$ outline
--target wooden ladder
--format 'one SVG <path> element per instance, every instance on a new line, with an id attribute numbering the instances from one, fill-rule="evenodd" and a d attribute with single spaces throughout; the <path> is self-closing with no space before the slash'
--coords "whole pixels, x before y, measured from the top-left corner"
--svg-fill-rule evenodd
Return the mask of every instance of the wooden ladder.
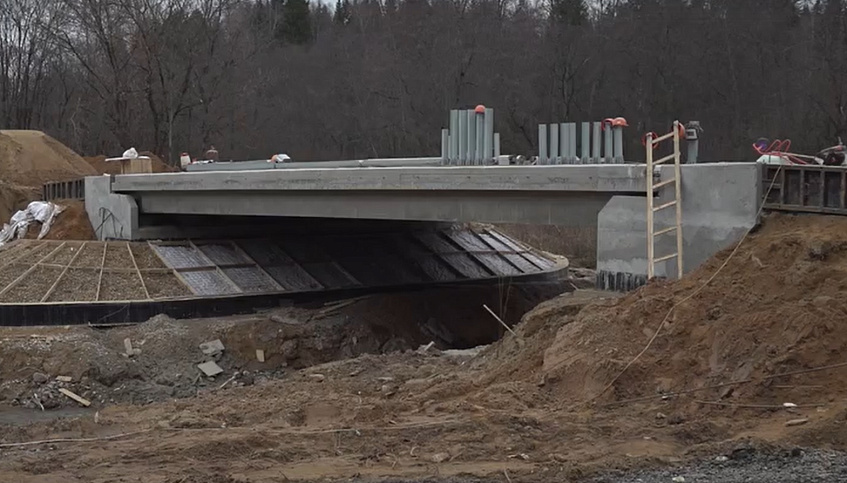
<path id="1" fill-rule="evenodd" d="M 648 280 L 654 279 L 656 264 L 675 258 L 677 259 L 677 265 L 678 279 L 683 277 L 683 246 L 682 223 L 680 150 L 681 124 L 674 120 L 672 132 L 666 134 L 653 139 L 653 132 L 646 135 L 647 191 L 647 276 Z M 655 237 L 675 232 L 676 238 L 676 252 L 659 257 L 655 257 Z M 654 224 L 655 213 L 675 206 L 675 225 L 656 231 Z M 673 161 L 673 177 L 654 184 L 654 168 L 659 165 Z M 674 196 L 672 200 L 655 207 L 654 192 L 659 189 L 674 184 Z M 673 138 L 673 153 L 654 161 L 654 149 L 660 142 Z"/>

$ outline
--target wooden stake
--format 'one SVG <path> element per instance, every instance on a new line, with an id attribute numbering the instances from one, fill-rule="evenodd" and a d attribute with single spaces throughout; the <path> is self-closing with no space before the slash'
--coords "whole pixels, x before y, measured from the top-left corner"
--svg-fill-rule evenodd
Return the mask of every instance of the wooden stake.
<path id="1" fill-rule="evenodd" d="M 85 407 L 89 407 L 91 404 L 91 402 L 72 392 L 64 388 L 59 388 L 59 392 L 71 399 L 77 402 Z"/>
<path id="2" fill-rule="evenodd" d="M 502 319 L 490 309 L 487 305 L 483 304 L 483 308 L 490 314 L 508 331 L 514 336 L 517 338 L 520 338 Z"/>

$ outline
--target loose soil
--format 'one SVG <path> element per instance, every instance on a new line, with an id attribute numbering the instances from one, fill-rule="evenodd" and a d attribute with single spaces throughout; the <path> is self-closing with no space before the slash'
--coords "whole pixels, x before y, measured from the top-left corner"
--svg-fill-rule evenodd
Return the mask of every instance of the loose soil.
<path id="1" fill-rule="evenodd" d="M 44 240 L 96 240 L 95 233 L 85 210 L 84 201 L 78 200 L 55 200 L 53 202 L 66 208 L 55 219 L 49 232 L 45 235 Z M 31 224 L 25 238 L 33 239 L 37 238 L 42 225 L 36 222 Z"/>
<path id="2" fill-rule="evenodd" d="M 5 130 L 0 132 L 0 178 L 9 183 L 22 186 L 37 187 L 39 191 L 42 185 L 48 182 L 73 180 L 83 177 L 97 174 L 95 170 L 78 155 L 58 141 L 40 131 Z"/>
<path id="3" fill-rule="evenodd" d="M 582 290 L 546 301 L 522 317 L 513 331 L 488 347 L 466 350 L 409 350 L 429 336 L 472 342 L 496 322 L 483 310 L 470 317 L 484 303 L 500 313 L 505 304 L 452 289 L 399 301 L 387 295 L 313 309 L 290 308 L 252 317 L 176 322 L 161 317 L 141 325 L 102 332 L 87 328 L 6 330 L 0 344 L 0 399 L 29 408 L 69 406 L 52 377 L 64 373 L 75 378 L 66 387 L 92 400 L 98 415 L 53 421 L 34 420 L 0 431 L 0 442 L 20 442 L 53 438 L 96 438 L 82 441 L 1 448 L 0 473 L 12 481 L 117 481 L 131 473 L 148 482 L 209 481 L 406 481 L 477 477 L 492 481 L 553 482 L 608 479 L 609 474 L 643 475 L 646 481 L 669 481 L 670 473 L 656 479 L 643 469 L 726 455 L 734 459 L 769 448 L 813 447 L 837 451 L 847 450 L 847 369 L 843 354 L 847 353 L 847 304 L 841 295 L 847 287 L 847 218 L 773 216 L 731 256 L 724 250 L 680 282 L 655 282 L 624 296 Z M 225 371 L 214 379 L 199 376 L 194 365 L 212 357 Z M 197 344 L 220 337 L 226 348 L 221 356 L 203 356 Z M 142 353 L 132 358 L 120 355 L 127 336 Z M 521 313 L 508 308 L 505 319 L 511 324 Z M 265 350 L 265 363 L 256 360 L 255 349 Z"/>
<path id="4" fill-rule="evenodd" d="M 32 201 L 39 199 L 41 195 L 41 190 L 40 185 L 31 187 L 18 185 L 11 183 L 4 179 L 0 184 L 0 222 L 4 223 L 8 223 L 14 213 L 25 208 Z M 0 159 L 2 159 L 2 147 L 0 147 Z M 2 143 L 2 137 L 0 137 L 0 143 Z"/>

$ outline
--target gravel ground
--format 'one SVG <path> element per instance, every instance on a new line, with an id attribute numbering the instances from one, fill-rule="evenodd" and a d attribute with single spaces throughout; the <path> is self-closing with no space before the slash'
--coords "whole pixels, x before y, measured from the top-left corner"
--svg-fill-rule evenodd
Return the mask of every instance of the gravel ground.
<path id="1" fill-rule="evenodd" d="M 847 454 L 835 452 L 796 449 L 767 454 L 745 449 L 735 451 L 725 460 L 726 456 L 719 456 L 714 459 L 679 468 L 670 468 L 632 472 L 612 473 L 590 480 L 595 483 L 776 483 L 847 482 Z"/>
<path id="2" fill-rule="evenodd" d="M 601 476 L 579 481 L 583 483 L 799 483 L 838 482 L 847 481 L 847 454 L 843 453 L 814 450 L 789 450 L 773 453 L 757 453 L 747 447 L 736 451 L 727 458 L 723 456 L 682 467 L 678 467 L 647 470 L 609 472 Z M 375 483 L 502 483 L 507 481 L 504 476 L 487 479 L 454 477 L 448 478 L 403 479 L 351 479 L 344 482 Z M 555 481 L 554 480 L 529 478 L 533 482 L 537 481 L 545 483 Z M 511 481 L 521 481 L 520 477 L 512 475 Z"/>

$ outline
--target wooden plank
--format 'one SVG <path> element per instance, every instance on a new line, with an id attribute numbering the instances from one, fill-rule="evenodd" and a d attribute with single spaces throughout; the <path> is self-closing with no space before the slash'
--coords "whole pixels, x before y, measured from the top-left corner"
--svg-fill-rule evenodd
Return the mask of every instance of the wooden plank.
<path id="1" fill-rule="evenodd" d="M 133 253 L 128 242 L 127 241 L 126 246 L 133 264 L 134 269 L 138 276 L 145 294 L 147 300 L 152 300 L 152 299 L 147 288 L 142 275 L 140 271 Z"/>
<path id="2" fill-rule="evenodd" d="M 153 172 L 152 167 L 152 160 L 148 157 L 144 158 L 139 158 L 130 160 L 129 165 L 129 174 L 150 174 Z"/>
<path id="3" fill-rule="evenodd" d="M 672 232 L 678 229 L 677 228 L 676 226 L 671 226 L 673 227 L 666 228 L 655 232 L 653 236 L 657 236 Z"/>
<path id="4" fill-rule="evenodd" d="M 674 138 L 674 154 L 675 158 L 674 167 L 674 175 L 676 180 L 675 187 L 676 215 L 677 259 L 677 265 L 678 279 L 682 279 L 684 270 L 683 263 L 683 244 L 682 221 L 682 212 L 681 175 L 681 163 L 679 127 L 680 127 L 679 121 L 675 121 L 673 126 Z"/>
<path id="5" fill-rule="evenodd" d="M 104 244 L 100 267 L 99 272 L 96 292 L 95 297 L 95 301 L 99 301 L 100 292 L 101 290 L 103 271 L 105 264 L 105 260 L 109 245 L 109 242 L 105 242 Z"/>
<path id="6" fill-rule="evenodd" d="M 674 206 L 678 204 L 676 200 L 662 204 L 657 207 L 653 208 L 653 212 L 657 212 L 667 208 Z"/>
<path id="7" fill-rule="evenodd" d="M 666 163 L 670 161 L 674 161 L 676 158 L 675 154 L 672 154 L 667 156 L 663 157 L 658 160 L 653 162 L 653 166 L 658 165 Z"/>
<path id="8" fill-rule="evenodd" d="M 658 263 L 669 260 L 673 258 L 678 257 L 678 253 L 673 253 L 668 255 L 667 255 L 654 259 L 655 263 Z"/>
<path id="9" fill-rule="evenodd" d="M 91 404 L 91 402 L 84 398 L 64 388 L 59 388 L 58 391 L 69 398 L 77 402 L 81 405 L 88 408 Z"/>
<path id="10" fill-rule="evenodd" d="M 654 195 L 653 178 L 654 172 L 653 153 L 654 141 L 651 134 L 648 133 L 646 145 L 646 161 L 647 171 L 646 175 L 647 191 L 647 225 L 646 229 L 647 233 L 647 279 L 649 280 L 655 277 L 654 252 Z"/>
<path id="11" fill-rule="evenodd" d="M 656 184 L 653 186 L 654 191 L 665 186 L 676 182 L 675 178 L 671 179 L 669 179 Z"/>

